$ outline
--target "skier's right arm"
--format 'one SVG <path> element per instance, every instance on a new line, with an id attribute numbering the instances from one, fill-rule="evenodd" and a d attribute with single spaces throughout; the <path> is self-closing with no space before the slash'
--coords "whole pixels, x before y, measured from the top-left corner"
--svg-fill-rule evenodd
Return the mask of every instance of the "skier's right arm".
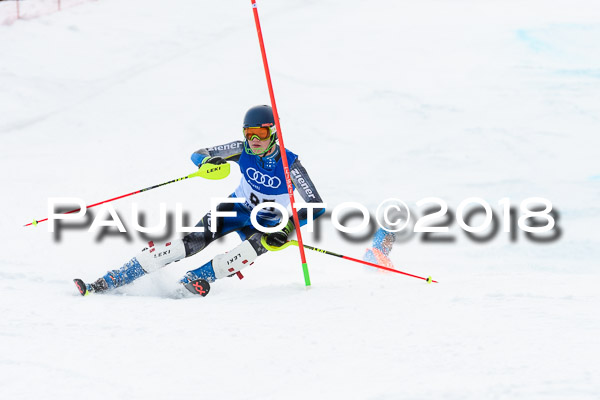
<path id="1" fill-rule="evenodd" d="M 193 153 L 191 157 L 192 162 L 197 166 L 199 166 L 204 162 L 209 162 L 216 161 L 215 164 L 220 164 L 219 158 L 226 161 L 231 161 L 238 162 L 244 147 L 242 141 L 234 141 L 223 145 L 200 149 Z M 214 160 L 210 160 L 210 158 L 214 158 Z"/>

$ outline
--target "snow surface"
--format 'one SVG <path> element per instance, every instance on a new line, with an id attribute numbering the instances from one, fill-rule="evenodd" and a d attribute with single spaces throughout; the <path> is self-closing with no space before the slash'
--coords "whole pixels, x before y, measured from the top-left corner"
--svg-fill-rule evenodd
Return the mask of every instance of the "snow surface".
<path id="1" fill-rule="evenodd" d="M 472 241 L 453 224 L 454 243 L 424 243 L 417 234 L 396 245 L 390 256 L 398 269 L 439 280 L 437 286 L 313 252 L 307 252 L 313 287 L 304 289 L 298 253 L 291 249 L 262 256 L 241 281 L 234 278 L 215 282 L 208 298 L 176 296 L 178 277 L 239 243 L 233 235 L 112 295 L 79 297 L 71 280 L 75 276 L 90 281 L 123 264 L 145 244 L 140 235 L 99 237 L 84 230 L 65 230 L 58 241 L 44 226 L 22 228 L 24 223 L 47 216 L 47 197 L 76 196 L 92 203 L 192 173 L 189 157 L 193 150 L 238 139 L 245 109 L 269 100 L 249 1 L 99 0 L 43 17 L 0 27 L 0 170 L 2 174 L 0 285 L 0 399 L 141 398 L 303 399 L 312 398 L 385 399 L 592 399 L 600 398 L 599 357 L 600 166 L 598 162 L 600 115 L 600 7 L 594 0 L 520 1 L 260 1 L 259 6 L 286 146 L 298 153 L 330 208 L 345 201 L 359 201 L 373 211 L 385 197 L 402 198 L 417 212 L 416 201 L 433 195 L 445 199 L 453 211 L 463 199 L 479 195 L 499 213 L 498 200 L 508 196 L 516 206 L 526 197 L 546 196 L 560 213 L 561 239 L 547 244 L 532 243 L 521 231 L 514 242 L 503 232 L 482 245 Z M 158 221 L 158 203 L 166 202 L 171 211 L 179 201 L 195 222 L 210 208 L 210 197 L 230 194 L 240 178 L 235 168 L 225 181 L 188 180 L 113 203 L 129 228 L 133 200 L 147 213 L 150 224 Z M 305 242 L 359 259 L 369 243 L 344 240 L 324 218 L 321 236 L 305 233 Z"/>

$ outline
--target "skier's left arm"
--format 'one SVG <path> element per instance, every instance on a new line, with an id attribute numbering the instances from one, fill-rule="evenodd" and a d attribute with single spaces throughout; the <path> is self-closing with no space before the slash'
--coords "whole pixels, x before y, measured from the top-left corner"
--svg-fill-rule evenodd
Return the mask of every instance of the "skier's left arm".
<path id="1" fill-rule="evenodd" d="M 303 200 L 307 203 L 323 203 L 321 198 L 307 172 L 301 163 L 299 159 L 296 159 L 290 169 L 291 180 L 295 188 L 300 194 Z M 266 241 L 269 246 L 280 247 L 286 243 L 289 235 L 295 228 L 294 221 L 290 218 L 288 224 L 280 231 L 270 233 L 266 235 Z M 308 209 L 303 208 L 298 211 L 298 217 L 300 226 L 306 225 L 308 218 Z M 325 208 L 320 207 L 313 209 L 313 220 L 317 218 L 325 212 Z"/>

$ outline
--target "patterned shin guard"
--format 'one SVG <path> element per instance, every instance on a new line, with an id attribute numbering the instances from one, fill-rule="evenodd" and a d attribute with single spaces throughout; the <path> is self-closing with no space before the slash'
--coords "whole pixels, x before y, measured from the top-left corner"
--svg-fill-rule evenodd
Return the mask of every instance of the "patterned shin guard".
<path id="1" fill-rule="evenodd" d="M 142 268 L 138 260 L 134 257 L 119 269 L 110 271 L 105 275 L 103 277 L 107 284 L 109 289 L 116 288 L 130 283 L 134 280 L 146 274 L 146 273 Z"/>
<path id="2" fill-rule="evenodd" d="M 184 245 L 182 239 L 177 239 L 162 245 L 156 245 L 152 242 L 148 242 L 148 247 L 144 249 L 133 258 L 123 265 L 120 269 L 110 271 L 102 277 L 106 282 L 110 290 L 130 283 L 136 279 L 148 273 L 153 272 L 170 263 L 184 258 L 186 254 Z"/>

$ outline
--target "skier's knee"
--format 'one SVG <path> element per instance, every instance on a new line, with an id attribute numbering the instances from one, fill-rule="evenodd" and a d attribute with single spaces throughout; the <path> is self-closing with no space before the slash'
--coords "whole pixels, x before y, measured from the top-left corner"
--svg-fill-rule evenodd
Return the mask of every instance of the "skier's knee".
<path id="1" fill-rule="evenodd" d="M 252 246 L 253 248 L 259 256 L 268 252 L 268 251 L 263 245 L 261 241 L 263 234 L 259 232 L 257 232 L 250 236 L 247 240 Z"/>
<path id="2" fill-rule="evenodd" d="M 210 241 L 210 238 L 208 241 L 205 233 L 201 232 L 193 232 L 183 236 L 182 240 L 185 247 L 186 258 L 197 253 L 204 249 Z"/>

